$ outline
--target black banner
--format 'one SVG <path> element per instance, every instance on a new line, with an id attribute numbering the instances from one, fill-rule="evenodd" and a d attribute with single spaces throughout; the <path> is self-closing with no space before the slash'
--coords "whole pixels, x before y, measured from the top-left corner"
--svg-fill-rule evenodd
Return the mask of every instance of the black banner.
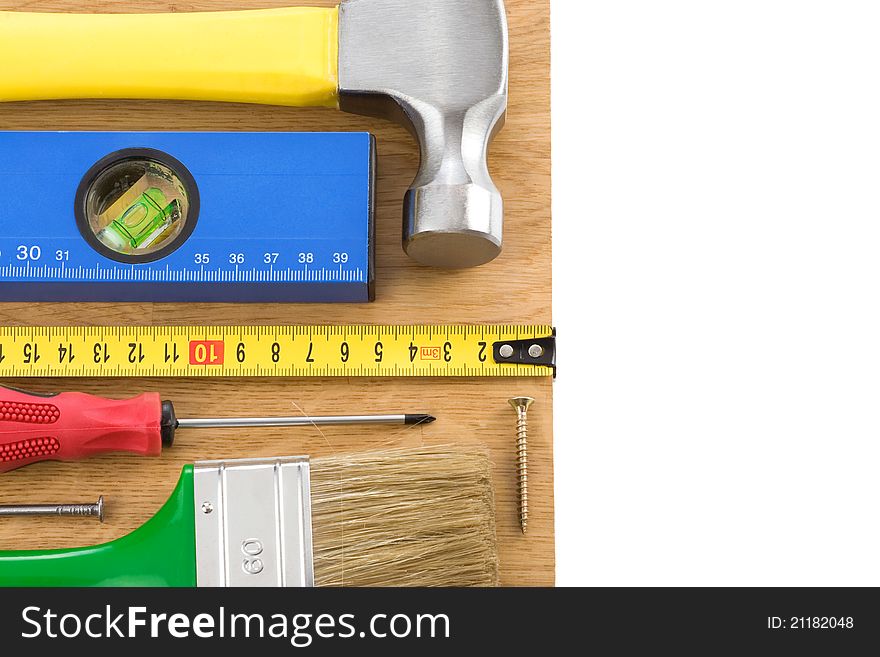
<path id="1" fill-rule="evenodd" d="M 23 654 L 24 649 L 69 647 L 73 644 L 94 654 L 117 654 L 128 646 L 195 648 L 252 647 L 262 654 L 303 653 L 337 655 L 355 649 L 381 650 L 384 655 L 449 655 L 451 650 L 507 650 L 512 655 L 580 652 L 600 647 L 626 654 L 651 644 L 664 653 L 712 654 L 738 648 L 846 654 L 858 647 L 876 646 L 879 638 L 877 591 L 870 589 L 496 589 L 472 590 L 337 589 L 5 589 L 0 592 L 0 644 L 6 654 Z"/>

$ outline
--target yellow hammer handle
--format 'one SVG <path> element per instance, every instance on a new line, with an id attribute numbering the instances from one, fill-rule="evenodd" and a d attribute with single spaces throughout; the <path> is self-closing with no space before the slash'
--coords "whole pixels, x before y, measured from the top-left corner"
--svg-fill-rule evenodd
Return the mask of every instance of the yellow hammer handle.
<path id="1" fill-rule="evenodd" d="M 291 8 L 283 9 L 219 12 L 150 14 L 68 14 L 0 12 L 0 101 L 88 98 L 205 100 L 301 106 L 337 106 L 338 8 Z"/>

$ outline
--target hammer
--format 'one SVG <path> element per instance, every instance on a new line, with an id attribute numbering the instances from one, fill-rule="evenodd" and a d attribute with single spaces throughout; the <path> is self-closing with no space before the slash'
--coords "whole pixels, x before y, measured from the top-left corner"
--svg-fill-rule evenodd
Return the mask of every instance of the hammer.
<path id="1" fill-rule="evenodd" d="M 503 0 L 346 0 L 334 8 L 293 8 L 221 12 L 150 14 L 65 14 L 0 12 L 0 101 L 88 98 L 206 100 L 297 106 L 329 106 L 353 113 L 386 118 L 404 124 L 420 143 L 421 166 L 403 202 L 403 248 L 417 262 L 436 267 L 465 268 L 490 262 L 502 250 L 502 198 L 490 176 L 487 163 L 487 147 L 504 122 L 508 92 L 508 36 Z"/>

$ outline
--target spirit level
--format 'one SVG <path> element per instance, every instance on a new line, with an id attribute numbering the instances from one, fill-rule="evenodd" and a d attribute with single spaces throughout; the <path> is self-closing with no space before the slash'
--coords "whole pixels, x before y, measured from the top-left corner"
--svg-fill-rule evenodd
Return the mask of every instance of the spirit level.
<path id="1" fill-rule="evenodd" d="M 364 302 L 372 299 L 374 139 L 368 133 L 316 133 L 0 132 L 0 196 L 4 204 L 0 219 L 0 301 L 75 301 Z"/>
<path id="2" fill-rule="evenodd" d="M 358 376 L 371 377 L 444 376 L 490 377 L 507 376 L 552 376 L 555 372 L 555 336 L 551 326 L 480 325 L 356 326 L 101 327 L 0 327 L 0 376 L 11 377 L 212 377 L 262 376 L 267 377 Z"/>

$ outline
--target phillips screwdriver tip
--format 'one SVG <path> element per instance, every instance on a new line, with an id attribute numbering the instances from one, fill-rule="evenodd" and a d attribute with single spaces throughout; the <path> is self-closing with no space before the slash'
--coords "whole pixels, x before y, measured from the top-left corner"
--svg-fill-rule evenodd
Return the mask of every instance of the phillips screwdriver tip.
<path id="1" fill-rule="evenodd" d="M 433 416 L 428 414 L 406 414 L 404 423 L 408 425 L 420 424 L 425 423 L 425 424 L 434 422 L 437 418 Z"/>

